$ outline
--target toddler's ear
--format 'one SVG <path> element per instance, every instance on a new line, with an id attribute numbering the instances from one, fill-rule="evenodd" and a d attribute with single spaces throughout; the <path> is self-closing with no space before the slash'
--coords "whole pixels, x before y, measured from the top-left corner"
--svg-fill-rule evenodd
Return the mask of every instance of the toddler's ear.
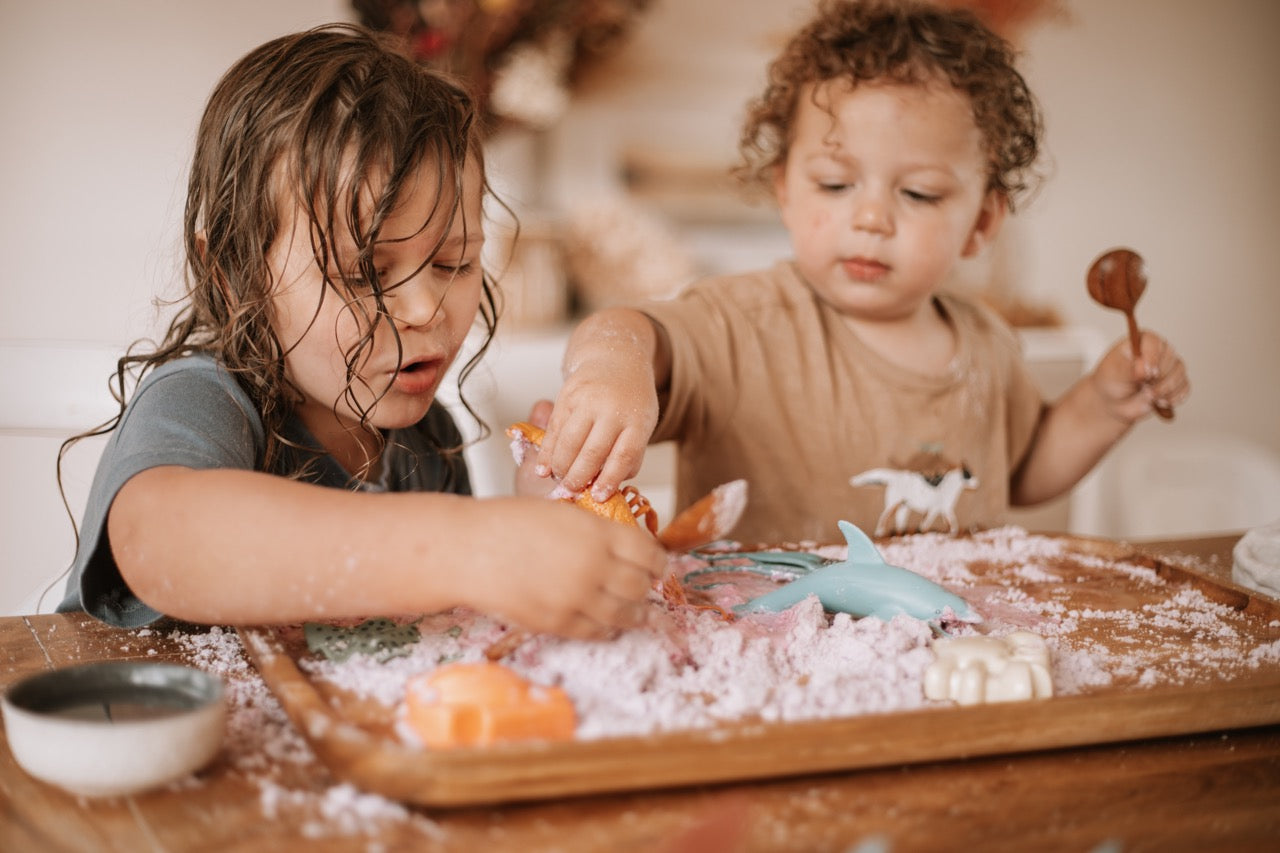
<path id="1" fill-rule="evenodd" d="M 961 253 L 962 258 L 970 258 L 979 254 L 997 237 L 1008 211 L 1008 200 L 1004 193 L 994 190 L 989 190 L 984 199 L 970 234 Z"/>
<path id="2" fill-rule="evenodd" d="M 785 177 L 785 161 L 782 163 L 774 164 L 771 168 L 770 180 L 774 197 L 774 202 L 780 206 L 785 206 L 787 199 L 787 191 Z"/>

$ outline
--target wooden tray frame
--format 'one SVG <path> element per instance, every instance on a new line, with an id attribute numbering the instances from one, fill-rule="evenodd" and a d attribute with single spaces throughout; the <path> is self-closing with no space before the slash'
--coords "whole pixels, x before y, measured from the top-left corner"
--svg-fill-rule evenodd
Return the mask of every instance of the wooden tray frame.
<path id="1" fill-rule="evenodd" d="M 1280 724 L 1280 668 L 1213 684 L 1097 692 L 1035 701 L 964 707 L 942 707 L 803 722 L 729 724 L 715 728 L 586 741 L 526 743 L 444 751 L 416 749 L 343 718 L 307 678 L 270 628 L 243 628 L 238 630 L 250 659 L 320 759 L 338 779 L 389 798 L 427 806 L 465 806 L 666 787 L 674 787 L 987 756 Z M 1072 538 L 1079 550 L 1113 558 L 1139 559 L 1167 580 L 1193 584 L 1213 600 L 1264 618 L 1280 619 L 1280 603 L 1108 541 Z"/>

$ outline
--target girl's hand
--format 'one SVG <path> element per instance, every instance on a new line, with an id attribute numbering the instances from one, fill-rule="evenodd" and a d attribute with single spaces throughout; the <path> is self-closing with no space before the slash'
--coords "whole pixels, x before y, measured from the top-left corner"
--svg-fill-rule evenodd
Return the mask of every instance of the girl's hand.
<path id="1" fill-rule="evenodd" d="M 659 407 L 652 366 L 649 361 L 630 354 L 621 354 L 616 357 L 594 359 L 569 372 L 557 398 L 537 460 L 538 475 L 556 477 L 566 489 L 577 493 L 591 485 L 592 498 L 604 502 L 626 481 L 638 474 L 650 436 L 657 423 Z"/>
<path id="2" fill-rule="evenodd" d="M 602 519 L 566 503 L 534 498 L 495 498 L 493 518 L 502 520 L 503 530 L 487 544 L 475 567 L 458 579 L 466 589 L 464 605 L 505 618 L 527 629 L 575 638 L 597 638 L 644 623 L 647 593 L 666 570 L 667 554 L 652 535 L 638 528 Z"/>
<path id="3" fill-rule="evenodd" d="M 1173 407 L 1185 401 L 1190 394 L 1190 384 L 1183 361 L 1167 342 L 1153 332 L 1143 332 L 1141 343 L 1141 353 L 1135 357 L 1128 339 L 1118 342 L 1100 361 L 1093 374 L 1093 383 L 1109 416 L 1126 424 L 1132 424 L 1150 415 L 1156 402 Z"/>

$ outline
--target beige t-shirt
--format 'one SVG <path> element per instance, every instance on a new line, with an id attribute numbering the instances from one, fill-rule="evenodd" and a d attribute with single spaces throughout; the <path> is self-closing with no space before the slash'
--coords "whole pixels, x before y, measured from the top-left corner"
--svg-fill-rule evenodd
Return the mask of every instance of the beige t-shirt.
<path id="1" fill-rule="evenodd" d="M 945 375 L 923 375 L 886 361 L 860 341 L 837 312 L 814 295 L 789 261 L 763 271 L 701 280 L 670 302 L 647 303 L 642 309 L 665 328 L 672 346 L 672 383 L 652 441 L 678 440 L 677 505 L 683 508 L 724 482 L 745 477 L 750 491 L 747 509 L 732 536 L 747 543 L 841 540 L 836 521 L 849 520 L 873 536 L 920 530 L 970 530 L 1000 525 L 1008 508 L 1009 476 L 1026 452 L 1042 411 L 1042 399 L 1024 365 L 1016 336 L 993 312 L 959 297 L 941 294 L 936 301 L 956 330 L 957 352 Z"/>

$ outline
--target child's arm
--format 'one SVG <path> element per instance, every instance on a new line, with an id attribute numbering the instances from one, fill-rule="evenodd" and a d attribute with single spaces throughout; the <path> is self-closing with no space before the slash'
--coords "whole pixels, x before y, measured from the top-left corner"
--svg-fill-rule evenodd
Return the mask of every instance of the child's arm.
<path id="1" fill-rule="evenodd" d="M 1184 363 L 1173 348 L 1161 338 L 1149 332 L 1143 334 L 1141 358 L 1134 359 L 1127 339 L 1115 345 L 1100 361 L 1094 371 L 1074 384 L 1057 402 L 1046 410 L 1024 461 L 1011 479 L 1011 503 L 1021 506 L 1039 503 L 1063 494 L 1079 482 L 1134 423 L 1151 415 L 1156 400 L 1178 405 L 1189 395 L 1190 387 Z"/>
<path id="2" fill-rule="evenodd" d="M 600 636 L 612 628 L 637 625 L 648 589 L 666 568 L 666 554 L 648 533 L 603 520 L 559 502 L 521 498 L 478 499 L 434 493 L 362 494 L 297 482 L 262 473 L 225 469 L 199 470 L 167 465 L 134 475 L 118 492 L 107 519 L 112 551 L 123 578 L 139 598 L 164 614 L 199 623 L 248 624 L 432 612 L 463 604 L 531 628 L 576 637 Z"/>
<path id="3" fill-rule="evenodd" d="M 569 341 L 563 363 L 564 382 L 556 401 L 537 461 L 542 476 L 554 474 L 565 488 L 577 492 L 592 484 L 592 495 L 598 502 L 608 499 L 624 481 L 638 472 L 659 415 L 659 392 L 666 390 L 670 377 L 670 348 L 660 328 L 643 313 L 630 309 L 609 309 L 590 316 L 576 328 Z"/>

